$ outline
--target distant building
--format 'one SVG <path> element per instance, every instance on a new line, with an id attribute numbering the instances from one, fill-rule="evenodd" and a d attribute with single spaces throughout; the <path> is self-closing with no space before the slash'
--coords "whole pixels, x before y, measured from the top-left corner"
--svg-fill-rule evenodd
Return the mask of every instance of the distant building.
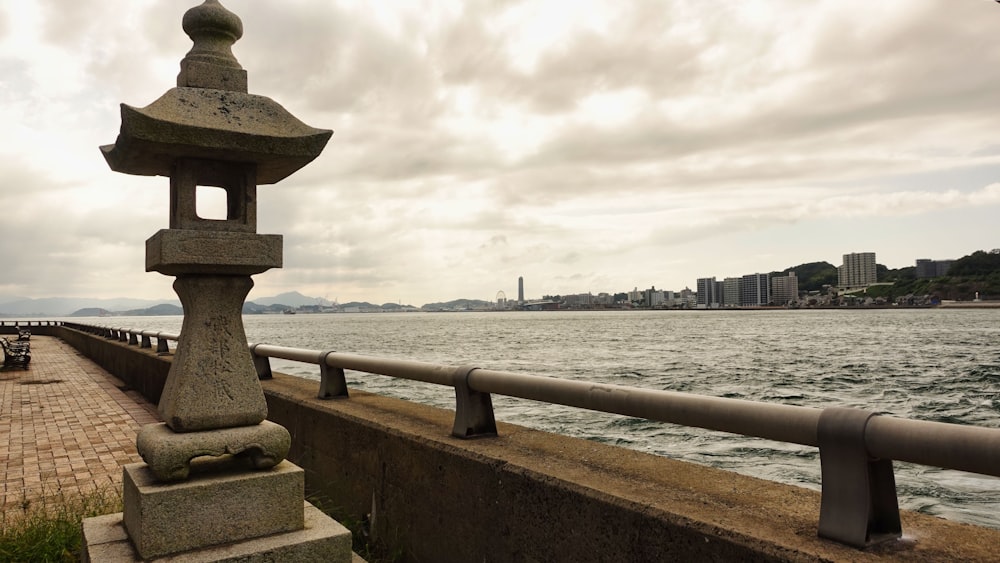
<path id="1" fill-rule="evenodd" d="M 697 297 L 696 292 L 687 287 L 686 287 L 678 293 L 680 294 L 676 298 L 675 304 L 682 307 L 693 308 L 697 306 Z"/>
<path id="2" fill-rule="evenodd" d="M 593 298 L 594 305 L 603 306 L 607 307 L 614 304 L 614 296 L 610 294 L 605 292 L 600 292 L 597 296 Z"/>
<path id="3" fill-rule="evenodd" d="M 847 288 L 866 287 L 877 282 L 876 256 L 874 252 L 864 252 L 860 253 L 852 253 L 843 255 L 843 264 L 838 269 L 838 286 L 841 288 Z"/>
<path id="4" fill-rule="evenodd" d="M 718 284 L 713 276 L 712 278 L 699 278 L 696 282 L 696 306 L 699 308 L 719 308 L 722 298 L 718 291 Z"/>
<path id="5" fill-rule="evenodd" d="M 523 277 L 518 277 L 518 304 L 522 304 L 525 302 L 524 293 L 524 288 Z"/>
<path id="6" fill-rule="evenodd" d="M 653 308 L 660 307 L 664 305 L 666 301 L 666 297 L 663 291 L 657 290 L 653 287 L 643 292 L 643 297 L 642 301 L 644 307 Z"/>
<path id="7" fill-rule="evenodd" d="M 738 307 L 741 303 L 741 278 L 729 277 L 722 282 L 723 288 L 722 292 L 723 296 L 723 304 L 727 307 Z"/>
<path id="8" fill-rule="evenodd" d="M 664 300 L 664 306 L 669 307 L 675 307 L 677 304 L 677 297 L 676 292 L 668 290 L 663 290 Z"/>
<path id="9" fill-rule="evenodd" d="M 917 259 L 915 265 L 915 275 L 918 279 L 938 277 L 946 276 L 954 260 L 941 260 Z"/>
<path id="10" fill-rule="evenodd" d="M 566 306 L 570 308 L 592 308 L 595 303 L 594 297 L 590 292 L 585 294 L 576 294 L 563 296 L 563 301 Z"/>
<path id="11" fill-rule="evenodd" d="M 778 305 L 786 305 L 798 301 L 798 281 L 795 272 L 788 272 L 788 276 L 778 276 L 771 279 L 771 301 Z"/>
<path id="12" fill-rule="evenodd" d="M 628 297 L 630 302 L 635 303 L 642 301 L 643 297 L 643 292 L 640 292 L 635 286 L 634 290 L 628 293 Z"/>
<path id="13" fill-rule="evenodd" d="M 758 273 L 742 276 L 741 285 L 741 297 L 740 304 L 743 306 L 763 306 L 767 305 L 771 302 L 770 293 L 769 274 Z"/>

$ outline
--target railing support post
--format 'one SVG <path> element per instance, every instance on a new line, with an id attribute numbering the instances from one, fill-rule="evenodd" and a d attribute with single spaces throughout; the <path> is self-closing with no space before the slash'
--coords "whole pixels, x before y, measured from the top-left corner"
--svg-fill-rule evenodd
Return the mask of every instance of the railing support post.
<path id="1" fill-rule="evenodd" d="M 156 353 L 159 355 L 164 355 L 169 354 L 169 345 L 167 339 L 162 337 L 162 333 L 157 333 L 157 346 Z"/>
<path id="2" fill-rule="evenodd" d="M 319 353 L 318 360 L 320 368 L 320 386 L 318 394 L 318 398 L 323 399 L 344 398 L 348 398 L 349 394 L 346 382 L 346 376 L 343 368 L 337 367 L 330 367 L 327 363 L 327 356 L 335 352 L 334 350 L 330 350 Z"/>
<path id="3" fill-rule="evenodd" d="M 136 347 L 139 343 L 138 336 L 134 330 L 130 330 L 128 333 L 128 344 Z"/>
<path id="4" fill-rule="evenodd" d="M 149 349 L 152 347 L 151 342 L 151 337 L 143 332 L 140 345 L 140 348 Z"/>
<path id="5" fill-rule="evenodd" d="M 892 460 L 870 458 L 865 443 L 865 430 L 870 419 L 878 415 L 868 411 L 846 408 L 826 408 L 819 417 L 817 433 L 821 459 L 822 489 L 819 536 L 860 548 L 896 539 L 901 536 L 901 526 L 892 465 Z"/>
<path id="6" fill-rule="evenodd" d="M 250 350 L 253 360 L 253 364 L 259 380 L 264 380 L 273 379 L 273 375 L 270 364 L 269 358 L 265 356 L 258 356 L 255 351 L 259 343 L 255 343 L 250 346 Z"/>
<path id="7" fill-rule="evenodd" d="M 472 390 L 468 383 L 468 378 L 471 373 L 479 368 L 464 366 L 459 368 L 454 372 L 453 381 L 456 397 L 456 405 L 455 418 L 452 435 L 461 438 L 497 436 L 497 431 L 493 408 L 490 394 Z"/>

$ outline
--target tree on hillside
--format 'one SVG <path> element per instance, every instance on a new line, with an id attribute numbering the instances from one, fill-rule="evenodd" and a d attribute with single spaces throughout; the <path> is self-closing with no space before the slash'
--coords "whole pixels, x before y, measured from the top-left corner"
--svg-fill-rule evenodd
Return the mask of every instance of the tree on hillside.
<path id="1" fill-rule="evenodd" d="M 836 267 L 829 263 L 824 261 L 803 264 L 787 269 L 794 272 L 799 281 L 799 291 L 818 291 L 822 289 L 824 285 L 836 285 L 838 281 L 838 272 Z"/>
<path id="2" fill-rule="evenodd" d="M 916 270 L 915 266 L 906 267 L 895 269 L 890 269 L 886 266 L 882 264 L 876 264 L 876 273 L 878 282 L 894 282 L 911 280 L 916 279 Z"/>
<path id="3" fill-rule="evenodd" d="M 996 273 L 1000 273 L 1000 253 L 991 252 L 989 253 L 981 250 L 957 260 L 952 264 L 948 271 L 948 276 L 982 276 Z"/>
<path id="4" fill-rule="evenodd" d="M 876 281 L 884 281 L 888 278 L 889 271 L 888 267 L 882 264 L 876 264 Z"/>
<path id="5" fill-rule="evenodd" d="M 911 281 L 916 279 L 916 269 L 914 266 L 910 266 L 891 270 L 887 269 L 885 272 L 879 271 L 878 276 L 878 280 L 881 282 L 892 282 Z"/>

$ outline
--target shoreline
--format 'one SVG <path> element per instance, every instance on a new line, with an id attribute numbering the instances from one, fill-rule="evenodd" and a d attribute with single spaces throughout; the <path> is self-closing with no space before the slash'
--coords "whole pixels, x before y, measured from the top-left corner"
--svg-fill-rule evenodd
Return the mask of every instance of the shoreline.
<path id="1" fill-rule="evenodd" d="M 316 313 L 304 311 L 298 312 L 305 315 L 330 314 L 334 315 L 347 314 L 423 313 L 525 313 L 610 311 L 627 312 L 650 311 L 673 312 L 713 312 L 736 311 L 795 311 L 870 310 L 901 310 L 960 309 L 969 310 L 1000 309 L 1000 301 L 982 301 L 978 302 L 945 302 L 935 305 L 901 306 L 896 305 L 866 306 L 825 306 L 803 307 L 766 306 L 748 307 L 696 308 L 574 308 L 545 310 L 487 309 L 452 310 L 365 311 L 347 312 L 324 312 Z M 73 316 L 42 315 L 11 315 L 0 312 L 0 322 L 7 325 L 13 320 L 22 319 L 29 322 L 56 317 L 63 319 L 73 319 Z M 107 320 L 117 317 L 178 316 L 182 315 L 107 315 Z M 244 313 L 243 316 L 276 315 L 279 313 Z M 87 316 L 78 318 L 95 318 Z"/>

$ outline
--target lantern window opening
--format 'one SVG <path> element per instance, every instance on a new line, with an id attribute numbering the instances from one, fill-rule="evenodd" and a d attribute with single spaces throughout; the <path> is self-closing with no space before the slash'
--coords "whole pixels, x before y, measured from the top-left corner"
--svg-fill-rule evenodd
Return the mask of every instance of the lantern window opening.
<path id="1" fill-rule="evenodd" d="M 170 227 L 181 229 L 245 232 L 256 232 L 256 165 L 252 163 L 241 163 L 214 161 L 198 159 L 178 159 L 170 175 L 171 191 L 171 206 Z M 224 193 L 224 205 L 216 190 L 221 188 Z"/>

